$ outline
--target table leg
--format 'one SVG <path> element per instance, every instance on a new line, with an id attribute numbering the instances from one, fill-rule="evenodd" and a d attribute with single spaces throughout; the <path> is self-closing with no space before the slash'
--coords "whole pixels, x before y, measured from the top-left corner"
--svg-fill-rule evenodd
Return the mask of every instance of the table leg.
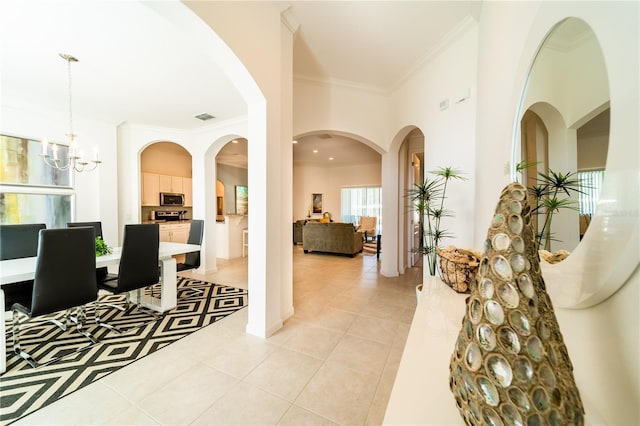
<path id="1" fill-rule="evenodd" d="M 145 307 L 158 312 L 162 313 L 177 307 L 177 280 L 176 275 L 177 271 L 176 266 L 176 260 L 172 258 L 160 260 L 161 276 L 160 282 L 161 286 L 160 298 L 143 295 L 140 304 Z M 137 296 L 136 292 L 131 292 L 130 297 L 133 302 L 137 302 Z"/>

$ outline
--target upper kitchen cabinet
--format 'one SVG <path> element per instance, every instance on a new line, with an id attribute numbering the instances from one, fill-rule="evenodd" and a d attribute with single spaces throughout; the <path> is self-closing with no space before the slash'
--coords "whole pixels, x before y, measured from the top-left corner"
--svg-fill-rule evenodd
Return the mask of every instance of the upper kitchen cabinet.
<path id="1" fill-rule="evenodd" d="M 192 187 L 192 158 L 189 152 L 176 143 L 163 141 L 154 143 L 145 148 L 140 155 L 141 185 L 141 206 L 148 207 L 156 207 L 160 205 L 160 193 L 173 193 L 184 194 L 184 207 L 192 207 L 193 192 Z M 147 217 L 147 211 L 142 216 Z"/>
<path id="2" fill-rule="evenodd" d="M 184 197 L 184 206 L 187 207 L 192 207 L 193 205 L 193 195 L 192 182 L 192 178 L 183 178 L 182 181 Z"/>
<path id="3" fill-rule="evenodd" d="M 183 178 L 178 176 L 159 175 L 159 184 L 160 192 L 175 193 L 184 193 L 183 184 Z"/>
<path id="4" fill-rule="evenodd" d="M 146 173 L 142 172 L 142 195 L 141 204 L 144 206 L 159 206 L 159 191 L 160 193 L 159 175 L 152 173 Z"/>

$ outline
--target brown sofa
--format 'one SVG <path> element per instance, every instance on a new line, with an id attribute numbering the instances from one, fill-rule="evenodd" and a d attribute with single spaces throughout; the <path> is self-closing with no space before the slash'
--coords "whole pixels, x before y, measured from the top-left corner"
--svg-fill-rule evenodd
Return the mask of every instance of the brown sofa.
<path id="1" fill-rule="evenodd" d="M 325 223 L 309 222 L 303 226 L 303 249 L 306 254 L 311 251 L 340 254 L 347 254 L 353 257 L 363 250 L 363 245 L 361 233 L 356 232 L 354 225 L 350 223 Z"/>

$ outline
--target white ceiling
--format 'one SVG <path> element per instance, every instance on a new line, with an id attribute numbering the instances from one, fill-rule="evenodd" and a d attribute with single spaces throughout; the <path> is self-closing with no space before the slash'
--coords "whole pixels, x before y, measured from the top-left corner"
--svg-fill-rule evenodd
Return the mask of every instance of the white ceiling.
<path id="1" fill-rule="evenodd" d="M 293 1 L 291 11 L 300 26 L 294 46 L 294 75 L 320 79 L 339 80 L 384 91 L 388 91 L 436 49 L 448 33 L 470 16 L 479 18 L 481 1 Z"/>
<path id="2" fill-rule="evenodd" d="M 216 65 L 194 48 L 192 41 L 143 2 L 133 1 L 66 0 L 56 1 L 32 0 L 3 0 L 0 4 L 0 95 L 15 105 L 33 105 L 66 112 L 68 107 L 66 62 L 58 57 L 58 53 L 70 53 L 80 60 L 72 66 L 74 115 L 91 117 L 115 125 L 126 122 L 182 129 L 194 129 L 246 113 L 246 106 L 237 92 Z M 294 76 L 301 78 L 345 82 L 387 92 L 438 47 L 448 33 L 470 15 L 478 18 L 481 1 L 292 1 L 291 12 L 300 25 L 294 46 Z M 339 147 L 343 153 L 334 155 L 334 162 L 368 160 L 376 153 L 363 145 L 338 136 L 330 140 L 304 137 L 294 150 L 294 156 L 307 151 L 306 144 L 321 146 L 323 156 Z M 206 111 L 217 118 L 203 122 L 192 117 Z M 316 155 L 294 159 L 303 162 L 324 157 Z"/>

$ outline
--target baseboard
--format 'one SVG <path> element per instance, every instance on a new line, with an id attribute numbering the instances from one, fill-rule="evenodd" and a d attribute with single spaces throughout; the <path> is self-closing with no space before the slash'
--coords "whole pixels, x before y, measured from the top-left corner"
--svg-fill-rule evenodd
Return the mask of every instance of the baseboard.
<path id="1" fill-rule="evenodd" d="M 264 329 L 260 327 L 252 326 L 254 325 L 248 323 L 245 329 L 245 332 L 252 335 L 263 338 L 268 338 L 281 328 L 282 328 L 283 324 L 282 319 L 279 319 L 271 325 Z"/>

